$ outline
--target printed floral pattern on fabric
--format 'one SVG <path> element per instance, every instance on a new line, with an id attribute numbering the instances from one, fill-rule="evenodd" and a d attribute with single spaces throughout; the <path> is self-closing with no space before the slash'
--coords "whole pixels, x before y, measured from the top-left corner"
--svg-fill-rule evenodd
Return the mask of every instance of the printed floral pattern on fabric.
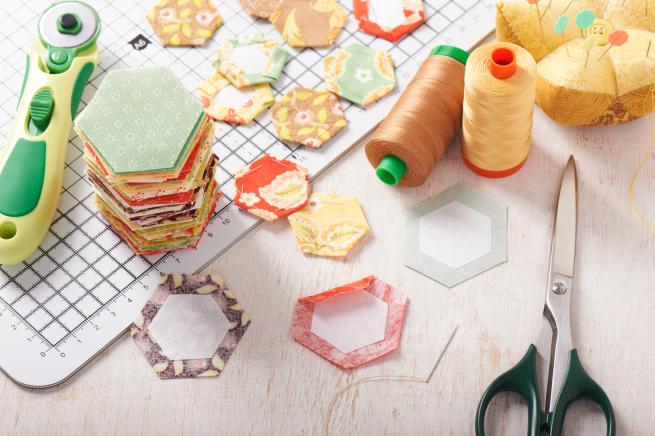
<path id="1" fill-rule="evenodd" d="M 408 298 L 393 287 L 374 276 L 369 276 L 358 281 L 309 297 L 300 298 L 296 306 L 291 329 L 292 335 L 297 342 L 334 364 L 344 369 L 353 369 L 370 362 L 394 351 L 399 347 Z M 386 303 L 386 319 L 382 319 L 383 337 L 378 342 L 370 330 L 375 330 L 374 313 L 368 307 Z M 328 311 L 322 310 L 320 306 L 326 303 L 330 304 L 334 299 L 345 299 L 346 304 L 341 306 L 341 312 L 333 317 Z M 317 333 L 316 325 L 320 323 L 328 330 L 335 344 L 328 341 Z M 350 334 L 360 337 L 358 343 L 342 339 Z M 360 294 L 360 298 L 368 295 L 369 299 L 355 298 L 348 300 L 349 295 Z M 343 347 L 349 343 L 350 347 L 344 352 Z M 343 310 L 349 310 L 350 313 L 343 314 Z M 376 298 L 382 301 L 368 301 Z M 355 333 L 353 327 L 359 330 Z"/>
<path id="2" fill-rule="evenodd" d="M 289 221 L 294 231 L 299 248 L 303 253 L 333 257 L 344 257 L 365 236 L 369 229 L 365 216 L 356 198 L 352 197 L 344 197 L 315 193 L 310 196 L 308 207 L 289 216 Z"/>
<path id="3" fill-rule="evenodd" d="M 218 376 L 223 370 L 225 365 L 250 324 L 250 318 L 243 310 L 232 291 L 226 289 L 222 278 L 217 275 L 196 275 L 174 274 L 164 276 L 161 283 L 144 307 L 131 328 L 131 335 L 140 351 L 144 354 L 149 364 L 161 379 L 208 377 Z M 211 357 L 200 359 L 185 359 L 171 360 L 165 355 L 149 329 L 168 298 L 173 295 L 186 295 L 211 296 L 227 320 L 227 330 L 218 347 Z M 192 325 L 188 325 L 188 331 L 191 340 L 196 328 Z"/>
<path id="4" fill-rule="evenodd" d="M 334 0 L 282 0 L 278 8 L 269 17 L 271 22 L 290 45 L 296 47 L 327 47 L 333 44 L 347 20 L 347 12 Z"/>
<path id="5" fill-rule="evenodd" d="M 332 92 L 360 106 L 365 107 L 378 100 L 395 89 L 396 82 L 393 59 L 390 54 L 382 51 L 377 51 L 359 44 L 352 44 L 345 49 L 340 49 L 324 58 L 325 80 L 327 89 Z"/>
<path id="6" fill-rule="evenodd" d="M 276 101 L 271 88 L 268 84 L 262 84 L 240 89 L 235 87 L 220 74 L 216 74 L 198 88 L 202 104 L 208 116 L 215 120 L 236 124 L 248 124 Z"/>
<path id="7" fill-rule="evenodd" d="M 273 83 L 280 77 L 288 58 L 288 53 L 274 41 L 266 38 L 260 32 L 246 36 L 228 39 L 223 41 L 218 50 L 218 56 L 216 65 L 219 72 L 235 86 L 239 88 L 265 83 Z"/>
<path id="8" fill-rule="evenodd" d="M 393 42 L 410 33 L 420 26 L 425 20 L 425 15 L 422 0 L 353 0 L 353 10 L 355 17 L 359 22 L 359 26 L 362 31 L 381 37 Z"/>
<path id="9" fill-rule="evenodd" d="M 271 109 L 274 125 L 279 138 L 283 141 L 296 142 L 312 148 L 318 148 L 346 126 L 347 122 L 337 96 L 327 91 L 309 89 L 297 87 L 280 99 Z"/>
<path id="10" fill-rule="evenodd" d="M 240 0 L 240 2 L 245 11 L 250 15 L 262 18 L 267 18 L 277 9 L 279 5 L 281 0 Z"/>
<path id="11" fill-rule="evenodd" d="M 235 181 L 236 193 L 234 201 L 237 206 L 265 220 L 270 221 L 283 217 L 303 208 L 307 205 L 309 192 L 309 176 L 307 170 L 303 167 L 287 160 L 279 160 L 269 155 L 264 156 L 237 172 Z"/>
<path id="12" fill-rule="evenodd" d="M 202 46 L 208 40 L 222 23 L 222 19 L 213 3 L 209 0 L 161 0 L 147 13 L 147 18 L 161 42 L 164 46 Z"/>

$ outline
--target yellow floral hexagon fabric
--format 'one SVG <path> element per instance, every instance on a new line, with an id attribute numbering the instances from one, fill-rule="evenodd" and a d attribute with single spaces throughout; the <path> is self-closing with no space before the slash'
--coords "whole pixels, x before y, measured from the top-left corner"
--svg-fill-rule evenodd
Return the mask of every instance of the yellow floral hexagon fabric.
<path id="1" fill-rule="evenodd" d="M 218 72 L 215 75 L 198 87 L 202 104 L 208 116 L 215 120 L 236 124 L 245 124 L 249 123 L 267 108 L 276 102 L 271 87 L 267 84 L 261 84 L 246 88 L 236 88 Z"/>
<path id="2" fill-rule="evenodd" d="M 247 13 L 253 16 L 261 18 L 267 18 L 277 9 L 279 5 L 281 0 L 240 0 L 241 5 Z"/>
<path id="3" fill-rule="evenodd" d="M 396 83 L 393 59 L 389 53 L 382 51 L 378 51 L 360 44 L 352 44 L 345 49 L 340 49 L 324 58 L 325 82 L 328 90 L 360 106 L 365 107 L 378 100 L 395 89 Z"/>
<path id="4" fill-rule="evenodd" d="M 337 96 L 328 91 L 296 87 L 277 102 L 271 109 L 274 125 L 279 138 L 284 141 L 299 143 L 312 148 L 319 148 L 339 131 L 348 124 Z"/>
<path id="5" fill-rule="evenodd" d="M 147 18 L 161 42 L 164 46 L 201 46 L 208 40 L 222 23 L 222 19 L 216 8 L 210 0 L 161 0 L 147 12 Z"/>
<path id="6" fill-rule="evenodd" d="M 369 229 L 368 224 L 357 198 L 315 193 L 311 195 L 307 207 L 289 216 L 289 221 L 295 234 L 298 247 L 303 253 L 331 257 L 344 257 L 365 236 Z"/>
<path id="7" fill-rule="evenodd" d="M 217 70 L 235 86 L 240 88 L 265 83 L 273 83 L 280 77 L 288 58 L 288 53 L 273 40 L 267 39 L 260 32 L 248 35 L 224 40 L 219 47 L 216 64 Z"/>
<path id="8" fill-rule="evenodd" d="M 347 21 L 347 12 L 334 0 L 283 0 L 275 11 L 270 15 L 269 19 L 289 45 L 296 47 L 326 47 L 332 45 Z"/>

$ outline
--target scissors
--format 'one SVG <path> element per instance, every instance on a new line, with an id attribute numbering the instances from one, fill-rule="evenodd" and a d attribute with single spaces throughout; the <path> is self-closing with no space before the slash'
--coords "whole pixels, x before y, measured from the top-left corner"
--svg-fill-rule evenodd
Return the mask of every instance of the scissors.
<path id="1" fill-rule="evenodd" d="M 557 207 L 551 251 L 548 287 L 544 309 L 542 327 L 536 343 L 530 345 L 527 352 L 517 365 L 497 378 L 485 391 L 479 404 L 476 417 L 476 436 L 483 436 L 486 411 L 493 397 L 502 392 L 515 392 L 527 402 L 528 412 L 528 436 L 538 436 L 543 430 L 552 436 L 557 436 L 561 434 L 567 409 L 573 402 L 582 399 L 590 400 L 600 406 L 605 416 L 608 436 L 614 436 L 616 429 L 615 417 L 609 398 L 600 386 L 587 374 L 580 361 L 577 350 L 573 347 L 570 328 L 570 301 L 574 271 L 577 222 L 577 177 L 575 161 L 571 155 L 568 161 L 562 179 Z M 540 386 L 546 386 L 546 390 L 540 390 Z"/>

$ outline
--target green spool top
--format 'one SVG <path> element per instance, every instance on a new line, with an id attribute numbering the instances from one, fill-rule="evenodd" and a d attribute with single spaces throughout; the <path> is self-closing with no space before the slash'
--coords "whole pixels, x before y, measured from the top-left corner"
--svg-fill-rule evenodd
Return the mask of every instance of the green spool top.
<path id="1" fill-rule="evenodd" d="M 390 185 L 397 185 L 406 173 L 407 169 L 407 164 L 395 155 L 388 155 L 383 157 L 376 170 L 377 177 L 384 183 Z"/>
<path id="2" fill-rule="evenodd" d="M 444 45 L 438 45 L 431 51 L 431 55 L 441 55 L 450 57 L 466 65 L 467 61 L 469 57 L 469 53 L 464 50 L 454 46 Z"/>
<path id="3" fill-rule="evenodd" d="M 407 172 L 407 164 L 395 155 L 386 155 L 380 162 L 376 170 L 377 177 L 383 182 L 389 185 L 397 185 Z M 438 45 L 431 51 L 430 55 L 441 55 L 450 57 L 465 65 L 469 57 L 469 53 L 466 51 L 454 46 L 444 45 Z"/>

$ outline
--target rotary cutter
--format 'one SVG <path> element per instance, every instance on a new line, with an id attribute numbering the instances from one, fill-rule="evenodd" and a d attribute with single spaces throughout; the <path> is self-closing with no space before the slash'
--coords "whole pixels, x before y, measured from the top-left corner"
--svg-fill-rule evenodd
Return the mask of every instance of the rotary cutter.
<path id="1" fill-rule="evenodd" d="M 46 235 L 51 224 L 59 201 L 68 142 L 73 120 L 77 111 L 83 91 L 98 61 L 97 39 L 100 31 L 100 19 L 95 10 L 87 4 L 76 1 L 64 1 L 52 5 L 41 15 L 38 26 L 39 37 L 32 43 L 27 56 L 27 66 L 14 124 L 8 138 L 8 142 L 0 153 L 0 264 L 12 265 L 24 261 L 36 250 Z"/>

